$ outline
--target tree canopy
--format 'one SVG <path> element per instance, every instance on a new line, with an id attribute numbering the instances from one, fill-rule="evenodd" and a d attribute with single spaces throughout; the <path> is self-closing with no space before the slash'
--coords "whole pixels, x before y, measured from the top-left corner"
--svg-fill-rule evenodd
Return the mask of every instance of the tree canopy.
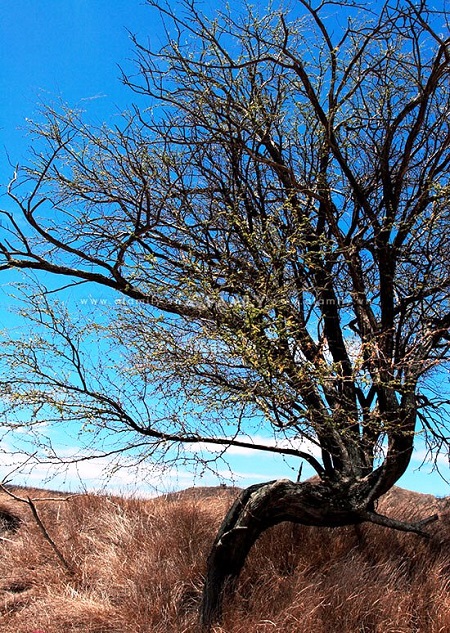
<path id="1" fill-rule="evenodd" d="M 157 52 L 134 38 L 136 73 L 122 75 L 138 101 L 115 128 L 90 126 L 78 111 L 49 108 L 33 126 L 37 148 L 29 165 L 17 171 L 8 191 L 17 209 L 3 211 L 0 267 L 53 273 L 75 284 L 95 283 L 124 299 L 109 323 L 98 323 L 95 332 L 108 337 L 130 351 L 124 367 L 101 372 L 101 353 L 86 369 L 81 333 L 42 292 L 32 316 L 51 333 L 31 342 L 13 341 L 20 354 L 5 350 L 11 396 L 7 407 L 34 406 L 36 416 L 86 418 L 90 423 L 130 430 L 145 440 L 146 450 L 203 441 L 250 446 L 252 425 L 261 423 L 292 443 L 274 443 L 273 450 L 304 458 L 334 491 L 352 488 L 352 508 L 366 509 L 407 470 L 418 431 L 437 449 L 448 446 L 446 395 L 440 384 L 449 359 L 450 323 L 449 285 L 450 43 L 447 13 L 424 2 L 402 0 L 366 6 L 352 3 L 301 0 L 292 12 L 273 6 L 265 13 L 255 8 L 225 9 L 210 17 L 189 0 L 174 8 L 158 5 L 168 41 Z M 314 455 L 297 444 L 300 438 L 317 447 Z"/>

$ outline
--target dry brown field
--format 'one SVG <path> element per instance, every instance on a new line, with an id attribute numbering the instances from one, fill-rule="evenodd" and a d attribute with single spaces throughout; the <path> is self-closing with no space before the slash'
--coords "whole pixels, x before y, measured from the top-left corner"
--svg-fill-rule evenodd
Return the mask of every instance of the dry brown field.
<path id="1" fill-rule="evenodd" d="M 32 496 L 41 519 L 71 571 L 65 569 L 41 531 L 29 507 L 0 492 L 0 510 L 11 512 L 21 518 L 19 529 L 0 529 L 0 632 L 8 633 L 194 633 L 207 554 L 220 522 L 236 491 L 225 489 L 199 489 L 151 500 L 142 500 L 99 495 L 60 496 L 40 490 L 18 489 L 16 494 Z M 267 532 L 252 551 L 241 578 L 235 598 L 227 604 L 223 625 L 215 633 L 445 633 L 450 631 L 450 502 L 396 488 L 380 502 L 380 510 L 400 518 L 421 518 L 437 511 L 441 519 L 429 528 L 434 536 L 428 542 L 414 535 L 398 533 L 374 525 L 334 529 L 316 529 L 284 524 Z M 58 500 L 43 501 L 48 495 Z"/>

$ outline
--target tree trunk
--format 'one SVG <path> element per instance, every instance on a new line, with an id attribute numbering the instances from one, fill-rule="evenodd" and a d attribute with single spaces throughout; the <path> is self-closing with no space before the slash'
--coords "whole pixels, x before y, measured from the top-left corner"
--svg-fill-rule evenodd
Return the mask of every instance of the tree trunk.
<path id="1" fill-rule="evenodd" d="M 207 561 L 207 570 L 204 587 L 200 629 L 205 633 L 211 630 L 212 625 L 221 620 L 224 593 L 231 597 L 248 553 L 259 536 L 267 529 L 284 521 L 310 526 L 327 527 L 336 527 L 359 524 L 368 521 L 392 529 L 413 533 L 425 537 L 431 536 L 424 528 L 439 518 L 436 514 L 415 523 L 410 523 L 378 514 L 374 509 L 374 502 L 378 497 L 370 477 L 357 481 L 346 480 L 328 481 L 315 479 L 302 483 L 294 483 L 286 479 L 253 485 L 240 494 L 226 516 L 220 528 Z"/>
<path id="2" fill-rule="evenodd" d="M 348 492 L 319 481 L 297 484 L 287 480 L 278 480 L 249 487 L 241 493 L 227 514 L 220 528 L 208 558 L 201 617 L 201 627 L 204 632 L 210 631 L 212 625 L 221 620 L 223 598 L 224 594 L 231 595 L 248 553 L 254 543 L 265 530 L 281 522 L 286 521 L 307 525 L 334 527 L 359 523 L 364 520 L 355 509 L 357 500 Z"/>

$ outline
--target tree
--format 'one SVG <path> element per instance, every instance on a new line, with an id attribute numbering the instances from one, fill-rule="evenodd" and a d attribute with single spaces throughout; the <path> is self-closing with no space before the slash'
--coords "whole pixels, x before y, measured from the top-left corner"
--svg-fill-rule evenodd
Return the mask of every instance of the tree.
<path id="1" fill-rule="evenodd" d="M 89 371 L 81 342 L 87 331 L 76 327 L 44 291 L 32 298 L 34 319 L 50 334 L 34 341 L 14 341 L 16 352 L 5 351 L 9 388 L 8 411 L 21 406 L 34 407 L 33 419 L 83 419 L 89 424 L 126 430 L 143 439 L 147 453 L 165 452 L 168 446 L 206 442 L 226 446 L 254 446 L 245 435 L 259 421 L 292 444 L 273 443 L 272 450 L 308 461 L 319 477 L 303 483 L 280 480 L 251 486 L 240 495 L 224 520 L 208 560 L 202 620 L 206 629 L 220 616 L 223 592 L 234 585 L 251 546 L 264 530 L 282 521 L 321 526 L 340 526 L 367 521 L 423 535 L 429 519 L 412 525 L 377 514 L 375 503 L 408 469 L 416 436 L 422 433 L 431 448 L 448 448 L 444 390 L 432 382 L 441 380 L 449 359 L 450 331 L 449 287 L 450 43 L 447 14 L 423 1 L 400 0 L 366 8 L 355 3 L 299 0 L 297 14 L 274 8 L 265 15 L 250 7 L 243 13 L 227 10 L 209 18 L 190 0 L 174 10 L 155 3 L 166 26 L 167 42 L 157 53 L 135 39 L 137 74 L 122 78 L 142 102 L 124 115 L 123 125 L 111 129 L 88 126 L 77 111 L 47 108 L 44 120 L 33 125 L 37 140 L 34 162 L 16 175 L 8 191 L 18 210 L 4 210 L 1 269 L 22 269 L 62 276 L 74 284 L 95 283 L 123 297 L 127 306 L 107 324 L 97 322 L 96 331 L 131 350 L 125 369 L 101 366 L 101 353 Z M 163 395 L 161 408 L 149 396 L 152 387 Z M 317 447 L 315 455 L 301 447 L 299 438 Z"/>

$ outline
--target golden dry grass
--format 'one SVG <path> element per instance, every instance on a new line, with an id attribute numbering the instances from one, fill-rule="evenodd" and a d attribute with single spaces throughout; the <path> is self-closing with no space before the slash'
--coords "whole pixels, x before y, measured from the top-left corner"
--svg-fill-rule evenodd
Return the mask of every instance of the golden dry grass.
<path id="1" fill-rule="evenodd" d="M 27 506 L 18 503 L 1 493 L 0 508 L 9 509 L 20 515 L 24 522 L 16 533 L 3 532 L 0 542 L 0 632 L 5 633 L 32 633 L 37 630 L 47 633 L 186 633 L 195 631 L 206 557 L 216 530 L 230 502 L 229 492 L 219 490 L 203 496 L 182 495 L 148 501 L 91 495 L 76 496 L 66 500 L 36 502 L 41 517 L 67 561 L 77 572 L 72 578 L 62 568 L 50 546 L 43 538 Z M 450 630 L 450 508 L 447 503 L 396 489 L 382 501 L 383 510 L 399 517 L 425 516 L 437 509 L 442 517 L 433 527 L 435 538 L 430 542 L 374 526 L 365 526 L 336 529 L 314 529 L 284 524 L 266 533 L 251 553 L 240 582 L 237 595 L 227 606 L 223 626 L 217 628 L 217 633 L 337 633 L 443 633 Z M 45 493 L 35 491 L 30 493 L 35 499 Z"/>

